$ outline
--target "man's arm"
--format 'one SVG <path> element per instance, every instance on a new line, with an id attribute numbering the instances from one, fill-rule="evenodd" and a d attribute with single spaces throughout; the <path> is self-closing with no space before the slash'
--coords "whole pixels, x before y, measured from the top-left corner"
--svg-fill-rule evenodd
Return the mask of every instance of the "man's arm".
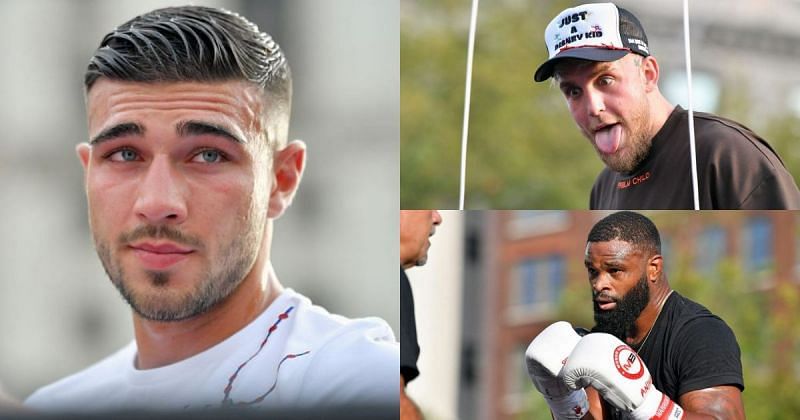
<path id="1" fill-rule="evenodd" d="M 601 420 L 608 417 L 606 414 L 606 407 L 599 393 L 594 388 L 590 387 L 585 388 L 589 405 L 589 411 L 586 416 L 583 417 L 582 420 Z"/>
<path id="2" fill-rule="evenodd" d="M 744 409 L 740 390 L 733 386 L 719 386 L 688 392 L 680 396 L 679 403 L 685 410 L 684 419 L 688 420 L 695 419 L 730 419 L 734 420 L 745 419 Z M 590 405 L 589 412 L 583 419 L 588 420 L 597 420 L 608 418 L 605 404 L 596 390 L 591 387 L 585 388 Z"/>
<path id="3" fill-rule="evenodd" d="M 686 412 L 685 420 L 693 419 L 745 419 L 743 403 L 741 397 L 741 392 L 737 387 L 731 386 L 718 386 L 699 390 L 687 392 L 679 397 L 679 402 Z"/>
<path id="4" fill-rule="evenodd" d="M 400 420 L 418 420 L 423 418 L 421 413 L 417 405 L 406 395 L 405 390 L 405 380 L 401 375 L 400 380 Z"/>

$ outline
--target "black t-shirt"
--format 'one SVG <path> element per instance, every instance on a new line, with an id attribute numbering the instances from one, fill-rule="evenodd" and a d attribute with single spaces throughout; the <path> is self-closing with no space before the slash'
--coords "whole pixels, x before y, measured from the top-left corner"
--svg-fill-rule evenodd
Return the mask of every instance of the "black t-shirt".
<path id="1" fill-rule="evenodd" d="M 407 383 L 411 381 L 419 375 L 419 371 L 417 367 L 417 362 L 420 350 L 417 339 L 413 297 L 410 285 L 407 277 L 401 266 L 400 273 L 400 303 L 401 311 L 400 340 L 401 362 L 400 368 L 401 374 Z"/>
<path id="2" fill-rule="evenodd" d="M 761 138 L 747 128 L 733 121 L 707 113 L 695 112 L 694 117 L 700 208 L 706 209 L 800 209 L 800 192 L 794 180 L 772 148 Z M 590 200 L 590 209 L 693 209 L 693 201 L 690 148 L 688 128 L 688 112 L 677 106 L 652 141 L 651 150 L 643 162 L 631 173 L 615 172 L 606 167 L 599 175 L 592 189 Z"/>
<path id="3" fill-rule="evenodd" d="M 637 351 L 651 374 L 655 388 L 677 403 L 681 395 L 693 391 L 718 386 L 729 385 L 744 390 L 744 386 L 739 346 L 733 333 L 726 323 L 701 305 L 673 292 L 666 301 L 647 339 Z M 612 419 L 623 419 L 622 414 L 609 405 Z"/>

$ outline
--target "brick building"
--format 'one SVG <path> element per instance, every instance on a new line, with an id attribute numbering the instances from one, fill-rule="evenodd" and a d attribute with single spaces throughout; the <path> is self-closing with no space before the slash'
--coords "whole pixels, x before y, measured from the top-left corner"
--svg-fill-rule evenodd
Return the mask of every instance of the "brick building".
<path id="1" fill-rule="evenodd" d="M 523 366 L 523 353 L 533 336 L 555 320 L 565 319 L 591 328 L 591 308 L 583 258 L 586 237 L 593 224 L 609 212 L 498 211 L 466 214 L 465 227 L 464 295 L 459 402 L 459 418 L 510 419 L 530 406 L 533 390 Z M 709 282 L 718 281 L 720 264 L 733 264 L 752 293 L 770 293 L 780 282 L 798 284 L 800 274 L 800 214 L 790 212 L 739 211 L 735 212 L 645 212 L 657 225 L 661 234 L 667 274 L 672 286 L 687 267 Z M 781 365 L 795 368 L 790 342 L 773 350 Z M 565 301 L 578 308 L 564 316 L 563 307 Z M 773 306 L 773 312 L 765 316 L 781 316 L 782 308 Z"/>

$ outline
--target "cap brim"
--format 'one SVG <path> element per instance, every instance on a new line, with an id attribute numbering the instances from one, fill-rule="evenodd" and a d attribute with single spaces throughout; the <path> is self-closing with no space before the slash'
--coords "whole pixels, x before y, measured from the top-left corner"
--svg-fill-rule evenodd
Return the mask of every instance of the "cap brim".
<path id="1" fill-rule="evenodd" d="M 574 58 L 592 61 L 604 62 L 615 61 L 627 55 L 630 51 L 626 49 L 616 49 L 585 47 L 573 48 L 565 50 L 559 53 L 539 66 L 534 75 L 534 80 L 537 82 L 545 81 L 553 75 L 554 68 L 558 61 L 565 58 Z"/>

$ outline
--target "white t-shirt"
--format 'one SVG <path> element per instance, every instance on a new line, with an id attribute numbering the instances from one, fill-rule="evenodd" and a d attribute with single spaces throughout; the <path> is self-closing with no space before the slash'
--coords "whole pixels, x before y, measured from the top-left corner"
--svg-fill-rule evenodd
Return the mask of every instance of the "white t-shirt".
<path id="1" fill-rule="evenodd" d="M 37 410 L 60 412 L 89 412 L 130 409 L 180 410 L 222 407 L 229 382 L 228 402 L 235 404 L 247 402 L 256 407 L 312 407 L 351 404 L 397 404 L 398 386 L 399 346 L 390 327 L 380 318 L 348 319 L 328 312 L 293 290 L 287 288 L 261 315 L 237 333 L 207 350 L 177 363 L 153 369 L 139 370 L 134 367 L 137 348 L 135 341 L 103 360 L 84 370 L 37 390 L 24 403 Z"/>

